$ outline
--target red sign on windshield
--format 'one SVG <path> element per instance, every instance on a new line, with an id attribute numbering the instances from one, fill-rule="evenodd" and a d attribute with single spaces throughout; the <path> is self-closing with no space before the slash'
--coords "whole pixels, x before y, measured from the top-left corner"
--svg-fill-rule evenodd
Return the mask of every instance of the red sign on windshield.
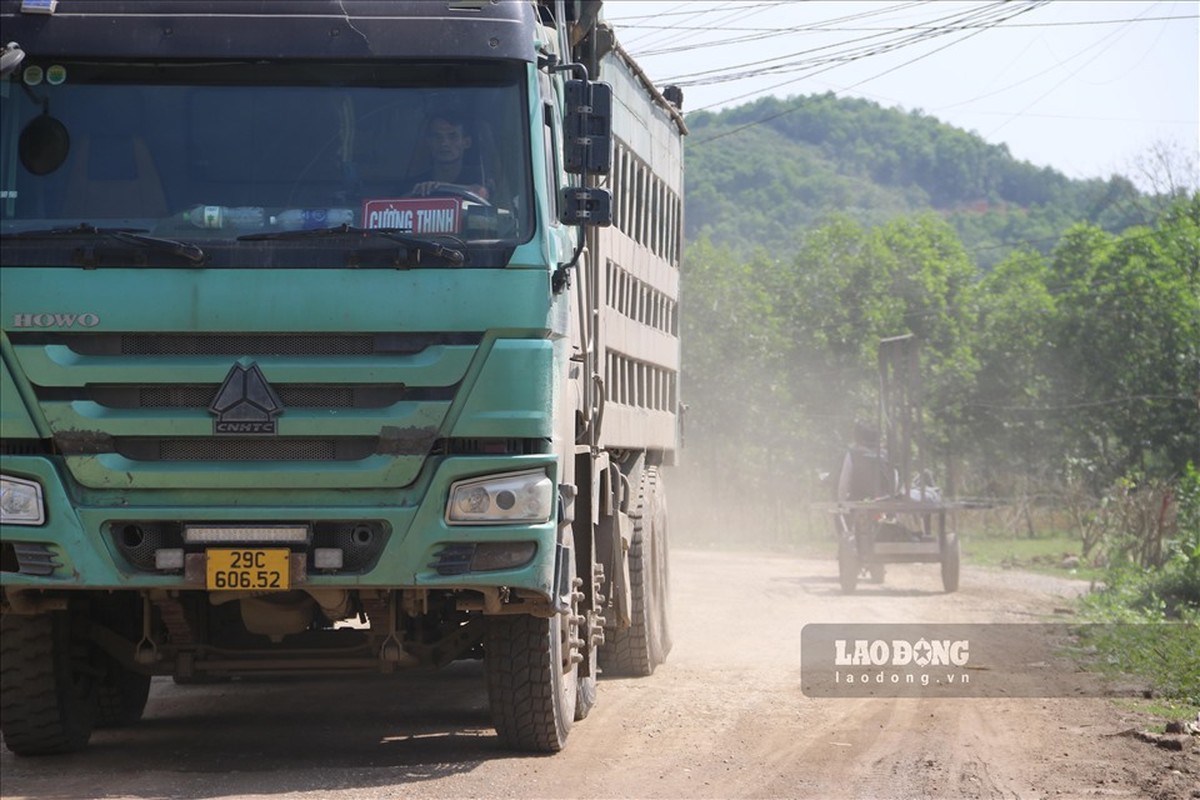
<path id="1" fill-rule="evenodd" d="M 395 228 L 410 231 L 415 234 L 457 233 L 460 229 L 461 201 L 456 198 L 432 197 L 411 197 L 407 198 L 366 200 L 363 205 L 363 220 L 365 228 Z"/>

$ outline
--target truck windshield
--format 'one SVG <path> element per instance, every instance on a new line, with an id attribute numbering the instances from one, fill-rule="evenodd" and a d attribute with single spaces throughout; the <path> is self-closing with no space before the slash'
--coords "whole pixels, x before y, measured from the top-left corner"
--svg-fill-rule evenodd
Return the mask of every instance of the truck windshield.
<path id="1" fill-rule="evenodd" d="M 533 228 L 524 69 L 516 64 L 153 63 L 27 63 L 0 86 L 0 234 L 19 234 L 85 225 L 134 231 L 197 243 L 207 252 L 236 252 L 236 261 L 251 266 L 273 248 L 299 248 L 292 237 L 259 235 L 342 226 L 389 229 L 422 238 L 445 239 L 487 252 L 529 239 Z M 304 251 L 346 249 L 351 236 L 304 239 Z M 46 249 L 71 237 L 24 237 Z"/>

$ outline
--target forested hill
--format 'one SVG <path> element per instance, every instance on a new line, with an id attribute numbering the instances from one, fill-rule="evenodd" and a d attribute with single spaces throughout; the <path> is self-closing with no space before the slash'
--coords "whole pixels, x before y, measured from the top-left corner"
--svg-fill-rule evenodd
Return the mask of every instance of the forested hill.
<path id="1" fill-rule="evenodd" d="M 1022 242 L 1047 250 L 1071 224 L 1086 221 L 1115 232 L 1151 218 L 1132 183 L 1123 177 L 1080 181 L 1012 157 L 1007 148 L 921 113 L 885 108 L 874 102 L 829 94 L 765 99 L 717 113 L 701 112 L 688 115 L 686 202 L 686 235 L 691 242 L 705 235 L 715 243 L 741 247 L 785 248 L 794 244 L 796 235 L 834 212 L 845 213 L 865 224 L 875 224 L 906 214 L 932 209 L 946 216 L 981 267 L 991 266 Z"/>

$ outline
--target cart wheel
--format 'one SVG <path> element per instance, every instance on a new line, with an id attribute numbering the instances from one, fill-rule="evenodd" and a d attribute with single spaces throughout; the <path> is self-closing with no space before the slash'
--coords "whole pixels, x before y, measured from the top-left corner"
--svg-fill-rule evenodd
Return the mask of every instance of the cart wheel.
<path id="1" fill-rule="evenodd" d="M 884 583 L 886 572 L 886 568 L 884 564 L 873 564 L 867 567 L 870 582 L 876 584 L 880 584 Z"/>
<path id="2" fill-rule="evenodd" d="M 856 545 L 854 541 L 843 538 L 839 542 L 838 556 L 839 578 L 841 589 L 844 593 L 851 593 L 855 591 L 860 568 Z"/>
<path id="3" fill-rule="evenodd" d="M 941 573 L 944 590 L 948 593 L 956 592 L 959 587 L 961 550 L 957 535 L 951 534 L 946 537 L 941 554 Z"/>

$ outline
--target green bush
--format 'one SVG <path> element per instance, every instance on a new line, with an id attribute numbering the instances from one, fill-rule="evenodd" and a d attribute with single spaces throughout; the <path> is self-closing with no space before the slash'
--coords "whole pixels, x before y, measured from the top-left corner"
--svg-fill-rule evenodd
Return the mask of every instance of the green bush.
<path id="1" fill-rule="evenodd" d="M 1140 676 L 1150 684 L 1157 695 L 1167 700 L 1181 702 L 1191 706 L 1200 706 L 1200 649 L 1196 646 L 1200 638 L 1200 619 L 1194 617 L 1189 621 L 1148 621 L 1086 626 L 1081 631 L 1081 644 L 1091 649 L 1090 668 L 1101 672 Z"/>
<path id="2" fill-rule="evenodd" d="M 1175 534 L 1164 544 L 1165 557 L 1160 567 L 1144 566 L 1127 557 L 1114 560 L 1106 571 L 1103 587 L 1083 599 L 1084 615 L 1090 622 L 1118 624 L 1098 626 L 1090 640 L 1102 668 L 1146 677 L 1163 697 L 1200 706 L 1200 473 L 1189 463 L 1184 475 L 1172 486 L 1175 506 Z"/>
<path id="3" fill-rule="evenodd" d="M 1178 537 L 1171 542 L 1168 550 L 1169 556 L 1160 595 L 1174 598 L 1179 605 L 1189 606 L 1194 609 L 1200 609 L 1200 473 L 1194 463 L 1189 462 L 1184 474 L 1178 482 L 1176 496 Z"/>

